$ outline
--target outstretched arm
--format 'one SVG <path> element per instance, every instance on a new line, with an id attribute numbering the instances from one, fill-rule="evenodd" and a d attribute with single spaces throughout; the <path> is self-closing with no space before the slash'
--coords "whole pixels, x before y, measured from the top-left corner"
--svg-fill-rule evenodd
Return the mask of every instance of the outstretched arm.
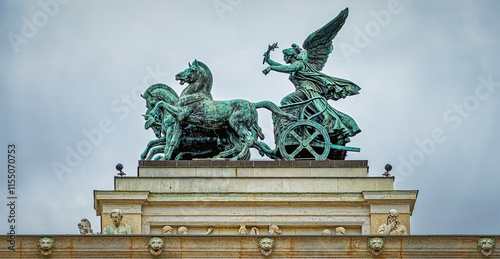
<path id="1" fill-rule="evenodd" d="M 272 66 L 278 66 L 283 65 L 278 62 L 271 60 L 270 57 L 269 53 L 266 53 L 264 54 L 265 58 L 265 62 Z"/>
<path id="2" fill-rule="evenodd" d="M 302 69 L 303 68 L 303 64 L 300 62 L 294 62 L 293 64 L 289 65 L 273 65 L 269 66 L 265 69 L 262 72 L 266 75 L 272 70 L 279 72 L 286 73 L 296 72 Z"/>

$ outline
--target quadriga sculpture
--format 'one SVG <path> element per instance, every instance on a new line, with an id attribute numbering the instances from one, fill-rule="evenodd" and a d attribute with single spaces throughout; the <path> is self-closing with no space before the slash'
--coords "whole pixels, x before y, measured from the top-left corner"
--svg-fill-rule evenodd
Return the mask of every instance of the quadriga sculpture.
<path id="1" fill-rule="evenodd" d="M 145 129 L 152 129 L 157 139 L 150 141 L 141 156 L 142 160 L 163 159 L 169 159 L 174 158 L 177 160 L 184 159 L 214 157 L 225 149 L 232 147 L 231 136 L 236 134 L 224 129 L 214 130 L 206 129 L 192 125 L 179 123 L 174 117 L 167 112 L 160 110 L 155 114 L 151 114 L 151 110 L 155 107 L 156 103 L 162 101 L 175 105 L 179 99 L 175 91 L 165 84 L 156 84 L 149 87 L 142 96 L 146 101 L 147 112 L 144 116 L 146 120 Z"/>
<path id="2" fill-rule="evenodd" d="M 151 86 L 143 96 L 147 101 L 146 129 L 152 128 L 158 139 L 150 142 L 141 156 L 142 159 L 155 159 L 226 158 L 233 160 L 247 160 L 250 156 L 249 149 L 253 147 L 258 149 L 260 154 L 275 159 L 293 160 L 300 159 L 314 159 L 320 161 L 330 159 L 345 159 L 347 151 L 360 152 L 359 148 L 346 146 L 350 139 L 361 131 L 355 121 L 348 115 L 334 108 L 329 103 L 329 99 L 334 101 L 358 94 L 360 87 L 351 81 L 330 76 L 321 72 L 333 48 L 333 41 L 347 19 L 347 8 L 324 26 L 308 36 L 300 48 L 296 43 L 283 51 L 285 64 L 280 64 L 270 58 L 270 52 L 277 47 L 277 43 L 270 45 L 268 51 L 264 53 L 264 63 L 270 65 L 262 71 L 266 75 L 271 71 L 289 74 L 289 78 L 295 87 L 295 91 L 282 99 L 280 108 L 271 102 L 266 101 L 255 103 L 239 99 L 224 101 L 214 101 L 211 94 L 212 84 L 212 74 L 206 65 L 196 60 L 185 70 L 177 74 L 176 79 L 182 84 L 189 83 L 180 96 L 167 86 L 159 84 Z M 273 111 L 274 131 L 276 148 L 272 149 L 258 139 L 265 138 L 257 121 L 257 108 L 265 108 Z M 155 157 L 159 152 L 164 154 Z"/>
<path id="3" fill-rule="evenodd" d="M 174 149 L 178 146 L 180 137 L 186 125 L 199 127 L 204 129 L 217 130 L 224 129 L 227 133 L 227 138 L 219 139 L 221 143 L 226 142 L 224 149 L 212 158 L 229 158 L 233 160 L 243 160 L 249 158 L 249 148 L 256 147 L 260 153 L 275 159 L 275 151 L 270 149 L 266 144 L 257 140 L 265 138 L 258 123 L 258 115 L 256 109 L 261 108 L 266 108 L 278 116 L 293 120 L 297 118 L 280 110 L 274 103 L 267 101 L 252 103 L 246 100 L 238 99 L 223 101 L 214 101 L 210 93 L 213 81 L 211 72 L 205 64 L 196 60 L 189 67 L 175 76 L 182 86 L 185 82 L 189 84 L 183 91 L 177 101 L 146 96 L 142 96 L 147 100 L 148 111 L 145 116 L 146 120 L 146 128 L 151 127 L 160 139 L 157 143 L 163 142 L 161 135 L 165 136 L 164 156 L 159 159 L 170 160 Z M 150 151 L 146 150 L 142 155 L 143 158 L 152 158 L 145 155 Z M 155 144 L 150 142 L 149 148 Z"/>

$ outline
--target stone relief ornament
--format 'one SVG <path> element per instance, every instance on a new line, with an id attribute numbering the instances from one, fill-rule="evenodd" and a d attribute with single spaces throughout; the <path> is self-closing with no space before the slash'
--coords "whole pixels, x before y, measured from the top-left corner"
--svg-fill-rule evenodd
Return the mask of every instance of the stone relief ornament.
<path id="1" fill-rule="evenodd" d="M 91 228 L 91 224 L 89 220 L 85 218 L 83 218 L 79 224 L 78 222 L 78 225 L 79 231 L 81 235 L 86 235 L 93 234 L 93 230 Z"/>
<path id="2" fill-rule="evenodd" d="M 259 249 L 263 255 L 268 256 L 271 254 L 273 249 L 275 245 L 274 239 L 266 237 L 259 240 L 258 245 Z"/>
<path id="3" fill-rule="evenodd" d="M 371 253 L 376 256 L 381 254 L 384 248 L 385 244 L 385 239 L 380 237 L 373 237 L 368 239 L 368 243 L 367 245 Z"/>
<path id="4" fill-rule="evenodd" d="M 251 228 L 250 235 L 258 235 L 260 234 L 259 229 L 255 226 Z"/>
<path id="5" fill-rule="evenodd" d="M 490 256 L 493 251 L 495 247 L 495 243 L 494 238 L 491 238 L 487 237 L 485 238 L 478 238 L 478 242 L 477 244 L 478 248 L 483 255 L 486 256 Z"/>
<path id="6" fill-rule="evenodd" d="M 47 256 L 51 254 L 53 252 L 54 246 L 55 241 L 54 238 L 48 237 L 40 237 L 42 238 L 38 238 L 37 246 L 41 254 Z"/>
<path id="7" fill-rule="evenodd" d="M 167 235 L 171 235 L 173 234 L 173 230 L 174 230 L 171 226 L 167 225 L 163 227 L 162 230 L 162 234 Z"/>
<path id="8" fill-rule="evenodd" d="M 164 241 L 162 238 L 158 237 L 153 237 L 149 239 L 148 243 L 148 247 L 152 255 L 157 256 L 161 254 L 163 250 L 164 245 Z"/>
<path id="9" fill-rule="evenodd" d="M 205 233 L 203 234 L 206 235 L 211 235 L 213 233 L 214 227 L 209 227 Z"/>
<path id="10" fill-rule="evenodd" d="M 329 229 L 325 229 L 322 231 L 322 235 L 332 235 L 332 231 Z"/>
<path id="11" fill-rule="evenodd" d="M 387 220 L 386 224 L 381 225 L 379 228 L 377 233 L 380 235 L 408 235 L 408 231 L 406 227 L 400 223 L 399 218 L 399 214 L 397 210 L 395 209 L 391 209 L 388 214 Z"/>
<path id="12" fill-rule="evenodd" d="M 269 234 L 272 235 L 280 235 L 281 233 L 281 231 L 277 225 L 273 224 L 274 225 L 270 225 L 269 228 Z"/>
<path id="13" fill-rule="evenodd" d="M 128 225 L 124 223 L 123 222 L 122 224 L 123 214 L 120 209 L 115 209 L 111 211 L 110 215 L 111 221 L 112 219 L 113 224 L 106 226 L 103 230 L 102 234 L 105 235 L 120 235 L 133 234 L 133 230 L 132 230 L 131 226 Z"/>
<path id="14" fill-rule="evenodd" d="M 182 226 L 177 229 L 177 234 L 180 235 L 188 235 L 188 228 L 184 226 Z"/>
<path id="15" fill-rule="evenodd" d="M 240 227 L 238 231 L 238 235 L 247 235 L 248 233 L 247 228 L 246 230 L 246 225 L 244 224 L 240 224 Z"/>
<path id="16" fill-rule="evenodd" d="M 335 235 L 345 235 L 346 233 L 346 231 L 344 227 L 338 227 L 336 228 L 335 229 Z"/>

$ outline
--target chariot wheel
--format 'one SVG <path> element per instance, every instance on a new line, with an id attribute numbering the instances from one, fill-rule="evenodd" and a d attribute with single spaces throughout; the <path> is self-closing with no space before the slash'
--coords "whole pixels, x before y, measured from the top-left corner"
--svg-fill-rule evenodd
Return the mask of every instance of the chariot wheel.
<path id="1" fill-rule="evenodd" d="M 330 140 L 329 135 L 325 128 L 317 122 L 307 120 L 305 121 L 299 121 L 292 124 L 285 129 L 280 136 L 278 147 L 282 158 L 286 160 L 294 160 L 298 158 L 313 158 L 318 161 L 326 160 L 330 151 Z"/>

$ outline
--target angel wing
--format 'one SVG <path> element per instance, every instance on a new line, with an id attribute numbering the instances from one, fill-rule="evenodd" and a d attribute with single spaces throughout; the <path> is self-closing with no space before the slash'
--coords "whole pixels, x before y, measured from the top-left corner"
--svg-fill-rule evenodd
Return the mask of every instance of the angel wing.
<path id="1" fill-rule="evenodd" d="M 307 50 L 307 59 L 310 64 L 318 71 L 322 70 L 327 60 L 329 55 L 333 51 L 333 46 L 332 41 L 343 26 L 348 15 L 348 8 L 346 8 L 339 13 L 340 14 L 324 26 L 311 34 L 306 38 L 303 44 L 303 48 Z"/>

